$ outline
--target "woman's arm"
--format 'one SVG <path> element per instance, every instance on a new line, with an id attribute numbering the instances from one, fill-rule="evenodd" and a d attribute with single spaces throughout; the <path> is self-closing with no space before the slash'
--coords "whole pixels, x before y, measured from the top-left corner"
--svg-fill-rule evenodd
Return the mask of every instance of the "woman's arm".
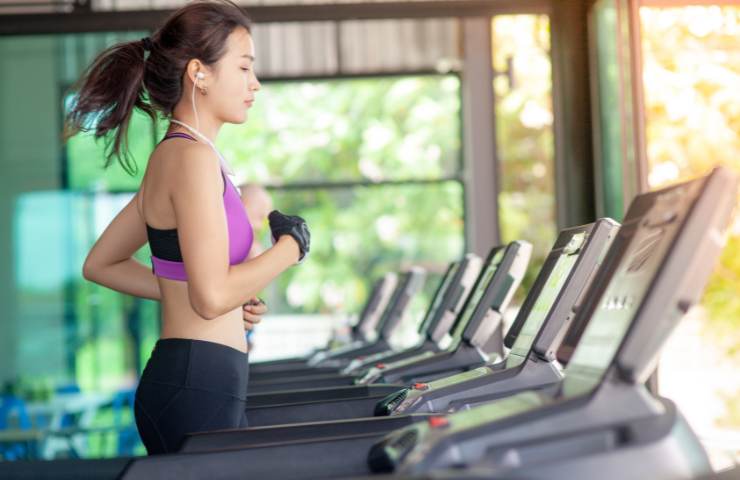
<path id="1" fill-rule="evenodd" d="M 83 268 L 83 274 L 84 278 L 117 291 L 138 297 L 159 300 L 161 297 L 158 283 L 150 268 L 131 257 L 147 240 L 145 225 L 136 208 L 137 193 L 132 199 L 117 215 L 103 233 L 92 248 L 85 261 Z"/>
<path id="2" fill-rule="evenodd" d="M 297 261 L 300 253 L 298 245 L 291 236 L 282 236 L 274 246 L 257 257 L 236 265 L 229 265 L 228 235 L 223 200 L 223 181 L 218 160 L 208 146 L 201 144 L 193 144 L 184 149 L 182 155 L 178 160 L 178 167 L 172 174 L 172 184 L 179 186 L 171 194 L 177 225 L 181 251 L 188 277 L 189 297 L 191 305 L 196 312 L 205 319 L 213 319 L 243 305 L 265 288 L 279 274 Z"/>

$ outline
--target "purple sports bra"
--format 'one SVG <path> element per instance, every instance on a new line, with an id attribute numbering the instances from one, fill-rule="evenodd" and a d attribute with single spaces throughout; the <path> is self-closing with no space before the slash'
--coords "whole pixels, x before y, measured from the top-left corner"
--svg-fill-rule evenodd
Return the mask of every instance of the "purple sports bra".
<path id="1" fill-rule="evenodd" d="M 243 262 L 247 257 L 253 242 L 253 231 L 236 188 L 222 170 L 222 176 L 224 180 L 224 189 L 223 198 L 228 230 L 229 250 L 229 264 L 233 265 Z M 177 229 L 155 229 L 147 224 L 146 229 L 152 255 L 151 260 L 154 274 L 160 277 L 181 281 L 187 281 L 187 276 L 179 244 Z M 196 141 L 192 136 L 179 132 L 174 132 L 166 135 L 162 141 L 172 138 L 184 138 Z"/>

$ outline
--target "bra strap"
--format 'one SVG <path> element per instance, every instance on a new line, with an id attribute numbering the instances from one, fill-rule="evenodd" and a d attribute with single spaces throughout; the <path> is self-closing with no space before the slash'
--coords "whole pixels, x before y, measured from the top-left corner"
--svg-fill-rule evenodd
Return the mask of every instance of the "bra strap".
<path id="1" fill-rule="evenodd" d="M 193 141 L 197 141 L 195 138 L 188 134 L 183 132 L 171 132 L 173 133 L 166 134 L 162 140 L 163 141 L 172 138 L 183 138 L 188 139 Z"/>

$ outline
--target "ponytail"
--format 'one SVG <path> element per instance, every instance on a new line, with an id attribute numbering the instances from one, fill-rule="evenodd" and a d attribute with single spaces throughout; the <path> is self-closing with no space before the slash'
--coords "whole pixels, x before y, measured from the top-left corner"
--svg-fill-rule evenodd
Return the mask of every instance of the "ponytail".
<path id="1" fill-rule="evenodd" d="M 146 61 L 145 57 L 147 48 L 152 45 L 148 38 L 131 42 L 119 44 L 102 51 L 71 90 L 75 95 L 70 112 L 66 115 L 63 136 L 63 142 L 80 132 L 94 131 L 95 140 L 105 136 L 105 167 L 107 168 L 116 158 L 126 172 L 133 176 L 138 170 L 135 162 L 130 155 L 127 137 L 128 127 L 134 108 L 138 108 L 147 114 L 152 120 L 156 121 L 155 109 L 147 102 L 143 83 Z M 111 130 L 115 132 L 112 137 L 107 135 Z"/>
<path id="2" fill-rule="evenodd" d="M 245 12 L 231 0 L 192 1 L 174 12 L 150 38 L 116 45 L 102 52 L 72 89 L 76 95 L 71 109 L 65 118 L 63 142 L 79 132 L 94 131 L 95 138 L 106 137 L 106 168 L 117 158 L 126 173 L 134 175 L 138 169 L 130 155 L 127 143 L 128 126 L 134 109 L 138 108 L 156 122 L 159 112 L 165 117 L 171 116 L 183 93 L 183 76 L 188 62 L 195 57 L 208 66 L 215 64 L 226 51 L 227 36 L 239 26 L 251 33 L 251 23 Z M 111 130 L 115 132 L 112 136 L 107 135 Z"/>

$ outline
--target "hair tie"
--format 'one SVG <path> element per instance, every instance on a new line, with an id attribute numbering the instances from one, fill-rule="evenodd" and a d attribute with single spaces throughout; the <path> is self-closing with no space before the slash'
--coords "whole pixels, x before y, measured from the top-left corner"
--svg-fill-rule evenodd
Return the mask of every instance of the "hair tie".
<path id="1" fill-rule="evenodd" d="M 151 51 L 153 47 L 153 44 L 150 38 L 151 37 L 145 37 L 140 40 L 142 44 L 145 51 Z"/>

